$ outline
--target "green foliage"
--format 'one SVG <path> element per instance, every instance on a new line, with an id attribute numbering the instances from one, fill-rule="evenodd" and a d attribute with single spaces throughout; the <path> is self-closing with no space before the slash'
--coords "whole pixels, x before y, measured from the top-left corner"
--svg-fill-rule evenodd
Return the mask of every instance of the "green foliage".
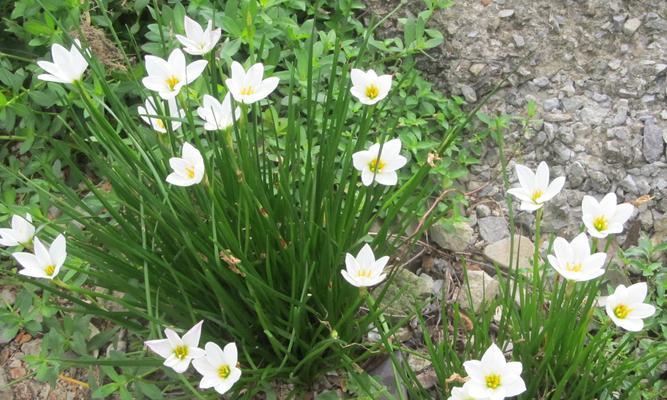
<path id="1" fill-rule="evenodd" d="M 149 96 L 137 82 L 144 70 L 133 66 L 126 72 L 111 72 L 96 59 L 91 60 L 92 80 L 78 91 L 35 80 L 34 56 L 5 60 L 0 77 L 11 82 L 3 92 L 1 124 L 22 135 L 1 138 L 13 141 L 24 138 L 19 160 L 9 153 L 2 171 L 7 215 L 16 210 L 13 203 L 38 203 L 44 216 L 53 205 L 65 214 L 46 228 L 47 237 L 67 227 L 69 257 L 64 277 L 56 286 L 38 283 L 40 289 L 72 302 L 67 311 L 107 319 L 127 329 L 139 342 L 159 333 L 165 324 L 183 328 L 203 317 L 207 339 L 239 341 L 251 396 L 267 379 L 278 377 L 304 384 L 340 364 L 341 354 L 356 360 L 367 356 L 347 344 L 357 342 L 377 315 L 357 316 L 358 292 L 340 280 L 344 254 L 370 239 L 379 251 L 389 252 L 401 243 L 388 229 L 404 229 L 426 206 L 424 199 L 440 187 L 449 187 L 476 159 L 456 136 L 467 122 L 459 100 L 449 100 L 432 89 L 415 68 L 412 56 L 441 43 L 442 35 L 424 27 L 433 10 L 444 4 L 429 3 L 430 10 L 402 21 L 406 28 L 404 40 L 376 40 L 353 14 L 362 7 L 358 1 L 340 1 L 323 15 L 319 7 L 303 1 L 271 2 L 229 1 L 220 9 L 207 2 L 162 4 L 158 12 L 152 2 L 136 2 L 113 8 L 115 2 L 71 5 L 24 0 L 16 3 L 9 24 L 11 33 L 41 58 L 51 43 L 64 43 L 88 15 L 94 26 L 106 28 L 127 57 L 141 61 L 144 52 L 163 56 L 176 45 L 173 34 L 182 31 L 183 16 L 213 19 L 224 31 L 219 61 L 211 62 L 209 80 L 195 83 L 179 100 L 188 111 L 182 135 L 172 132 L 165 141 L 143 125 L 129 105 Z M 204 91 L 222 98 L 221 85 L 231 59 L 247 59 L 277 66 L 275 73 L 283 81 L 281 100 L 265 108 L 252 107 L 235 129 L 222 135 L 196 133 L 192 113 Z M 350 166 L 352 151 L 399 136 L 414 159 L 402 173 L 399 190 L 359 187 L 358 176 Z M 64 350 L 83 356 L 94 348 L 84 337 L 87 327 L 75 333 L 66 326 L 67 314 L 62 314 L 63 326 L 50 324 L 42 355 L 31 360 L 40 378 L 53 381 L 60 369 L 73 363 Z M 208 157 L 208 183 L 192 190 L 166 187 L 167 159 L 179 152 L 181 141 L 194 142 Z M 394 74 L 394 95 L 377 108 L 369 109 L 349 101 L 349 63 Z M 142 393 L 151 398 L 145 382 L 130 380 L 132 371 L 119 371 L 103 368 L 108 383 L 93 389 L 94 397 Z M 372 222 L 382 219 L 385 225 L 375 237 L 367 237 Z M 433 169 L 427 162 L 429 153 L 440 154 L 444 160 Z M 116 302 L 124 311 L 110 311 L 103 302 Z M 121 366 L 126 360 L 110 355 L 109 365 Z M 449 212 L 451 204 L 444 203 L 437 214 Z M 111 295 L 112 290 L 125 293 L 121 299 Z M 90 290 L 90 285 L 107 289 L 103 292 Z M 238 257 L 239 264 L 224 261 Z"/>

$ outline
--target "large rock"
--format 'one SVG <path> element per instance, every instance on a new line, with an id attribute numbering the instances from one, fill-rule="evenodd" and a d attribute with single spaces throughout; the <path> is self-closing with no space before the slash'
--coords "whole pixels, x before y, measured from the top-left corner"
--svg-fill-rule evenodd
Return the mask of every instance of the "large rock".
<path id="1" fill-rule="evenodd" d="M 508 225 L 504 218 L 495 216 L 488 216 L 490 217 L 479 218 L 478 223 L 479 229 L 481 237 L 486 241 L 490 243 L 495 242 L 505 237 L 509 236 L 509 232 Z"/>
<path id="2" fill-rule="evenodd" d="M 659 160 L 663 153 L 663 135 L 662 130 L 659 126 L 652 122 L 647 122 L 643 130 L 643 151 L 646 161 L 651 163 Z"/>
<path id="3" fill-rule="evenodd" d="M 401 317 L 413 314 L 415 309 L 415 305 L 419 305 L 425 302 L 433 293 L 433 289 L 434 281 L 430 276 L 425 274 L 417 275 L 406 269 L 402 268 L 397 271 L 382 300 L 381 307 L 385 309 L 385 314 Z M 377 294 L 384 289 L 385 283 L 376 289 Z"/>
<path id="4" fill-rule="evenodd" d="M 442 223 L 436 223 L 429 229 L 430 239 L 439 245 L 443 249 L 459 252 L 465 251 L 472 241 L 474 232 L 472 227 L 468 224 L 464 222 L 458 222 L 449 227 Z"/>
<path id="5" fill-rule="evenodd" d="M 459 292 L 457 301 L 458 301 L 462 308 L 468 308 L 472 305 L 473 311 L 477 312 L 483 303 L 488 303 L 494 299 L 499 292 L 499 282 L 482 270 L 467 270 L 467 284 L 462 285 Z"/>
<path id="6" fill-rule="evenodd" d="M 514 269 L 518 263 L 519 269 L 531 269 L 534 251 L 534 244 L 529 238 L 519 235 L 514 235 L 514 254 L 512 260 Z M 490 260 L 507 269 L 510 265 L 510 237 L 508 237 L 488 245 L 484 250 L 484 255 Z"/>

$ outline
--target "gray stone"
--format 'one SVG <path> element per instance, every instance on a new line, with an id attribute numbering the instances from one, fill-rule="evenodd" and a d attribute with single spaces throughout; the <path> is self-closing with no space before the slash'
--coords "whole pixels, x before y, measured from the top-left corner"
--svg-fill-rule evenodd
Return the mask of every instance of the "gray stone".
<path id="1" fill-rule="evenodd" d="M 583 108 L 583 102 L 581 97 L 579 96 L 576 96 L 568 98 L 568 97 L 562 99 L 561 101 L 563 105 L 563 109 L 567 112 L 573 112 L 580 109 L 582 106 Z"/>
<path id="2" fill-rule="evenodd" d="M 429 275 L 425 274 L 417 275 L 410 271 L 404 268 L 400 268 L 396 273 L 391 284 L 387 288 L 385 296 L 382 300 L 381 308 L 386 308 L 385 314 L 398 317 L 404 317 L 413 313 L 415 305 L 419 305 L 426 302 L 429 297 L 433 295 L 433 280 Z M 376 289 L 379 292 L 385 289 L 386 281 Z"/>
<path id="3" fill-rule="evenodd" d="M 532 80 L 533 84 L 534 84 L 540 88 L 543 88 L 549 85 L 550 83 L 549 78 L 545 76 L 541 76 L 536 78 Z"/>
<path id="4" fill-rule="evenodd" d="M 558 98 L 550 98 L 545 100 L 544 99 L 543 106 L 544 110 L 547 111 L 551 111 L 555 109 L 558 109 L 560 105 L 560 102 Z"/>
<path id="5" fill-rule="evenodd" d="M 513 16 L 514 14 L 514 10 L 512 9 L 504 9 L 499 12 L 498 15 L 501 18 L 509 18 Z"/>
<path id="6" fill-rule="evenodd" d="M 395 376 L 392 358 L 387 356 L 384 361 L 383 361 L 372 369 L 368 371 L 369 375 L 376 377 L 392 396 L 402 398 L 407 398 L 407 390 L 404 385 L 400 384 L 400 379 Z M 399 363 L 403 362 L 404 358 L 401 352 L 397 351 L 394 356 Z M 385 400 L 387 397 L 379 397 L 379 400 Z M 400 386 L 396 386 L 398 381 Z"/>
<path id="7" fill-rule="evenodd" d="M 470 66 L 469 70 L 473 75 L 478 76 L 484 69 L 486 65 L 484 64 L 479 63 L 475 63 Z"/>
<path id="8" fill-rule="evenodd" d="M 496 280 L 485 272 L 480 270 L 467 270 L 467 286 L 465 283 L 461 286 L 457 300 L 461 307 L 465 309 L 472 307 L 473 312 L 479 311 L 482 304 L 491 302 L 498 294 L 500 286 L 497 280 Z"/>
<path id="9" fill-rule="evenodd" d="M 512 260 L 513 263 L 512 268 L 516 268 L 517 264 L 520 269 L 531 269 L 534 250 L 534 244 L 529 238 L 514 234 L 514 252 Z M 508 237 L 486 246 L 484 250 L 484 255 L 490 260 L 505 268 L 510 268 L 510 237 Z"/>
<path id="10" fill-rule="evenodd" d="M 491 209 L 485 204 L 481 204 L 477 205 L 476 210 L 477 217 L 482 218 L 491 215 Z"/>
<path id="11" fill-rule="evenodd" d="M 653 30 L 667 31 L 667 20 L 663 19 L 657 14 L 653 12 L 650 12 L 646 14 L 645 20 L 646 18 L 645 25 L 646 27 Z"/>
<path id="12" fill-rule="evenodd" d="M 521 48 L 525 46 L 525 42 L 524 37 L 516 33 L 512 35 L 513 40 L 516 46 L 516 47 Z"/>
<path id="13" fill-rule="evenodd" d="M 641 20 L 638 18 L 631 18 L 626 21 L 623 26 L 623 32 L 627 35 L 633 35 L 639 28 L 641 24 Z"/>
<path id="14" fill-rule="evenodd" d="M 461 91 L 463 95 L 466 100 L 467 101 L 472 103 L 477 101 L 477 96 L 475 91 L 471 86 L 467 85 L 461 85 Z"/>
<path id="15" fill-rule="evenodd" d="M 608 130 L 608 137 L 611 139 L 615 138 L 624 141 L 629 141 L 631 138 L 631 134 L 629 129 L 625 126 L 618 126 Z"/>
<path id="16" fill-rule="evenodd" d="M 40 353 L 41 343 L 41 339 L 35 339 L 25 343 L 21 346 L 21 350 L 23 354 L 28 355 L 37 355 Z"/>
<path id="17" fill-rule="evenodd" d="M 595 104 L 583 108 L 580 112 L 580 117 L 583 122 L 588 123 L 594 125 L 600 125 L 602 122 L 605 116 L 609 113 L 609 109 L 601 107 Z"/>
<path id="18" fill-rule="evenodd" d="M 568 165 L 567 179 L 570 186 L 574 188 L 579 187 L 583 183 L 587 176 L 586 171 L 582 163 L 578 161 L 576 161 Z"/>
<path id="19" fill-rule="evenodd" d="M 644 158 L 650 163 L 654 162 L 659 160 L 663 154 L 663 149 L 664 145 L 663 140 L 663 133 L 661 128 L 653 122 L 648 123 L 644 125 L 643 134 L 643 150 Z"/>
<path id="20" fill-rule="evenodd" d="M 446 228 L 445 224 L 438 222 L 429 229 L 430 239 L 437 243 L 441 248 L 457 252 L 465 251 L 472 242 L 474 232 L 472 227 L 467 222 L 462 222 L 454 223 L 449 230 Z"/>
<path id="21" fill-rule="evenodd" d="M 610 186 L 610 182 L 606 175 L 599 171 L 595 171 L 593 170 L 588 173 L 590 179 L 591 185 L 593 190 L 599 193 L 603 193 L 608 192 Z"/>
<path id="22" fill-rule="evenodd" d="M 479 218 L 478 223 L 479 231 L 482 238 L 489 243 L 495 242 L 509 235 L 509 231 L 507 223 L 503 217 L 491 216 L 487 216 L 489 217 Z"/>
<path id="23" fill-rule="evenodd" d="M 572 116 L 570 114 L 560 113 L 550 112 L 552 113 L 546 113 L 543 117 L 544 121 L 557 123 L 560 122 L 564 122 L 572 120 Z"/>

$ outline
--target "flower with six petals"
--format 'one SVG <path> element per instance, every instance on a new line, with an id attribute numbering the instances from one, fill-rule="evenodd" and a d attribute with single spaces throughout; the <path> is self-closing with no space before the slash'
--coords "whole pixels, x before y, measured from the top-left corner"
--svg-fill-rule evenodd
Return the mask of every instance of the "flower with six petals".
<path id="1" fill-rule="evenodd" d="M 184 22 L 185 36 L 177 34 L 176 39 L 184 46 L 183 50 L 187 53 L 193 55 L 203 55 L 209 52 L 215 47 L 221 36 L 221 29 L 212 30 L 212 22 L 210 19 L 205 30 L 194 20 L 185 15 Z"/>
<path id="2" fill-rule="evenodd" d="M 346 265 L 346 269 L 340 271 L 344 279 L 354 286 L 359 287 L 367 287 L 376 285 L 383 281 L 387 276 L 383 271 L 389 259 L 387 255 L 376 260 L 373 251 L 369 245 L 365 244 L 356 257 L 347 252 L 345 261 Z"/>
<path id="3" fill-rule="evenodd" d="M 182 148 L 182 158 L 174 157 L 170 158 L 169 163 L 174 172 L 171 173 L 166 179 L 167 182 L 177 186 L 189 186 L 200 183 L 204 176 L 205 171 L 205 167 L 202 155 L 196 148 L 185 141 Z"/>
<path id="4" fill-rule="evenodd" d="M 241 371 L 237 366 L 238 357 L 237 352 L 237 348 L 235 343 L 229 343 L 222 349 L 216 344 L 212 342 L 208 342 L 205 346 L 205 356 L 193 361 L 193 366 L 202 376 L 199 387 L 203 389 L 207 389 L 213 387 L 220 395 L 225 393 L 241 378 Z"/>
<path id="5" fill-rule="evenodd" d="M 642 330 L 644 326 L 643 319 L 652 316 L 656 311 L 655 307 L 649 304 L 645 304 L 644 301 L 647 295 L 647 285 L 644 281 L 626 287 L 622 285 L 617 286 L 613 294 L 609 295 L 606 299 L 600 299 L 599 303 L 605 306 L 605 310 L 608 315 L 616 325 L 628 331 L 636 332 Z"/>
<path id="6" fill-rule="evenodd" d="M 165 359 L 163 365 L 171 368 L 178 373 L 182 373 L 187 370 L 190 364 L 191 360 L 200 358 L 205 355 L 205 351 L 198 347 L 203 321 L 200 321 L 181 337 L 174 331 L 168 328 L 164 330 L 166 339 L 151 340 L 144 342 L 151 350 Z"/>
<path id="7" fill-rule="evenodd" d="M 207 60 L 198 60 L 186 65 L 186 61 L 183 53 L 179 48 L 172 51 L 167 60 L 155 56 L 149 55 L 145 56 L 145 64 L 148 75 L 142 79 L 142 82 L 147 89 L 158 92 L 161 97 L 167 100 L 176 97 L 182 87 L 193 82 L 200 76 L 207 64 Z"/>
<path id="8" fill-rule="evenodd" d="M 476 398 L 487 398 L 490 400 L 501 400 L 507 397 L 512 397 L 524 392 L 526 389 L 525 383 L 521 377 L 522 369 L 522 364 L 519 362 L 506 362 L 504 355 L 497 345 L 492 344 L 483 355 L 481 360 L 465 361 L 463 365 L 471 380 L 466 383 L 469 393 Z"/>
<path id="9" fill-rule="evenodd" d="M 168 105 L 169 119 L 164 119 L 160 117 L 160 113 L 156 109 L 153 98 L 147 98 L 145 102 L 145 106 L 140 106 L 137 108 L 138 112 L 142 119 L 156 131 L 162 133 L 167 133 L 167 123 L 171 123 L 171 129 L 175 131 L 180 127 L 182 123 L 176 119 L 185 117 L 185 113 L 182 109 L 178 109 L 175 99 L 170 99 L 167 101 Z"/>
<path id="10" fill-rule="evenodd" d="M 556 271 L 566 279 L 576 281 L 586 281 L 594 279 L 604 274 L 604 263 L 606 259 L 606 253 L 601 252 L 592 254 L 590 244 L 586 233 L 582 232 L 570 242 L 560 237 L 556 238 L 553 244 L 553 255 L 547 255 L 549 262 Z"/>
<path id="11" fill-rule="evenodd" d="M 212 131 L 213 130 L 223 130 L 233 125 L 234 121 L 239 119 L 241 110 L 238 106 L 233 113 L 232 110 L 231 93 L 227 93 L 221 104 L 215 97 L 208 95 L 204 95 L 203 100 L 203 105 L 197 109 L 197 114 L 205 121 L 204 129 Z"/>
<path id="12" fill-rule="evenodd" d="M 388 94 L 391 88 L 392 82 L 392 75 L 383 75 L 379 76 L 372 69 L 365 72 L 359 69 L 352 69 L 350 75 L 352 82 L 352 86 L 350 90 L 351 94 L 359 100 L 362 104 L 369 105 L 375 104 L 385 98 Z"/>
<path id="13" fill-rule="evenodd" d="M 516 165 L 516 171 L 521 187 L 509 189 L 508 193 L 518 198 L 521 202 L 520 209 L 527 211 L 534 211 L 541 208 L 543 204 L 551 199 L 561 191 L 565 182 L 565 177 L 561 177 L 555 178 L 550 184 L 549 179 L 549 167 L 543 160 L 538 166 L 535 174 L 526 166 L 519 164 Z"/>
<path id="14" fill-rule="evenodd" d="M 52 279 L 56 277 L 65 261 L 66 257 L 66 238 L 60 233 L 52 243 L 50 247 L 46 248 L 36 236 L 34 239 L 34 254 L 25 252 L 18 252 L 11 254 L 23 268 L 18 274 L 38 278 Z"/>
<path id="15" fill-rule="evenodd" d="M 58 83 L 73 83 L 80 80 L 88 65 L 88 63 L 79 50 L 81 46 L 80 41 L 76 40 L 69 50 L 57 43 L 52 45 L 51 50 L 53 62 L 43 61 L 37 61 L 38 66 L 48 73 L 38 75 L 38 79 Z"/>
<path id="16" fill-rule="evenodd" d="M 31 224 L 32 218 L 30 214 L 26 214 L 26 218 L 16 215 L 12 215 L 11 228 L 4 228 L 0 229 L 0 245 L 9 247 L 14 246 L 21 245 L 25 247 L 31 243 L 35 232 L 35 227 Z"/>
<path id="17" fill-rule="evenodd" d="M 398 177 L 396 171 L 402 167 L 407 163 L 407 159 L 400 155 L 401 145 L 400 139 L 393 139 L 386 142 L 382 146 L 378 143 L 371 145 L 368 150 L 364 150 L 354 153 L 352 157 L 354 167 L 361 172 L 362 185 L 369 186 L 374 180 L 383 185 L 395 185 L 398 181 Z"/>
<path id="18" fill-rule="evenodd" d="M 628 203 L 617 204 L 617 199 L 615 193 L 607 193 L 599 203 L 594 197 L 587 195 L 583 197 L 582 204 L 582 219 L 590 235 L 597 238 L 604 238 L 611 234 L 622 233 L 624 224 L 631 216 L 635 207 Z"/>
<path id="19" fill-rule="evenodd" d="M 279 78 L 275 77 L 269 77 L 263 80 L 264 70 L 264 65 L 260 63 L 253 64 L 246 72 L 240 63 L 233 61 L 231 67 L 231 74 L 229 79 L 226 79 L 225 83 L 235 101 L 246 104 L 251 104 L 263 99 L 275 90 L 279 82 Z"/>

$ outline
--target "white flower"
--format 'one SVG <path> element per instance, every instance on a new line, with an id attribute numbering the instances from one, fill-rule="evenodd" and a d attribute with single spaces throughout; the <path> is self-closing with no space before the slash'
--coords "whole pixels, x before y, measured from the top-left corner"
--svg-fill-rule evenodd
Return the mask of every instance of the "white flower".
<path id="1" fill-rule="evenodd" d="M 61 234 L 57 236 L 48 249 L 47 249 L 36 236 L 34 239 L 34 254 L 23 252 L 18 252 L 11 254 L 23 268 L 19 273 L 26 276 L 40 278 L 53 279 L 59 272 L 66 258 L 66 238 Z"/>
<path id="2" fill-rule="evenodd" d="M 186 66 L 186 61 L 183 52 L 179 49 L 174 49 L 167 60 L 154 56 L 148 54 L 145 58 L 145 64 L 148 76 L 143 78 L 142 82 L 147 89 L 158 92 L 163 99 L 170 99 L 175 97 L 183 86 L 191 83 L 200 76 L 207 64 L 207 60 L 201 60 L 195 61 Z"/>
<path id="3" fill-rule="evenodd" d="M 359 100 L 363 104 L 368 105 L 372 105 L 380 101 L 386 97 L 390 90 L 392 83 L 392 75 L 383 75 L 379 76 L 372 70 L 365 71 L 358 69 L 352 69 L 351 74 L 352 86 L 350 90 L 351 94 Z"/>
<path id="4" fill-rule="evenodd" d="M 169 120 L 162 119 L 160 114 L 156 109 L 154 101 L 152 98 L 147 98 L 145 102 L 145 106 L 140 106 L 137 108 L 138 112 L 142 119 L 156 131 L 162 133 L 167 133 L 166 125 L 167 121 L 171 123 L 171 130 L 177 130 L 182 125 L 181 121 L 175 120 L 178 118 L 182 118 L 186 115 L 182 109 L 178 109 L 175 99 L 171 99 L 167 101 L 169 114 Z"/>
<path id="5" fill-rule="evenodd" d="M 174 331 L 168 328 L 164 331 L 167 339 L 151 340 L 144 342 L 150 349 L 165 359 L 163 365 L 171 368 L 178 373 L 182 373 L 187 370 L 190 364 L 191 360 L 203 357 L 205 354 L 204 350 L 198 347 L 203 321 L 200 321 L 181 337 Z"/>
<path id="6" fill-rule="evenodd" d="M 253 65 L 246 72 L 240 63 L 233 61 L 231 67 L 231 76 L 225 82 L 235 101 L 247 104 L 251 104 L 263 99 L 276 89 L 280 79 L 276 77 L 270 77 L 263 80 L 264 68 L 263 64 L 259 63 Z"/>
<path id="7" fill-rule="evenodd" d="M 516 170 L 520 185 L 520 187 L 509 189 L 508 193 L 521 200 L 520 210 L 533 211 L 542 207 L 544 203 L 556 196 L 563 188 L 565 181 L 565 177 L 558 177 L 549 184 L 549 167 L 543 160 L 538 166 L 535 174 L 526 166 L 519 164 L 516 165 Z"/>
<path id="8" fill-rule="evenodd" d="M 526 389 L 525 383 L 521 377 L 522 365 L 520 362 L 506 362 L 505 358 L 501 350 L 493 343 L 483 355 L 480 361 L 476 360 L 466 361 L 463 365 L 471 380 L 466 385 L 471 395 L 478 398 L 487 398 L 490 400 L 501 400 L 507 397 L 512 397 L 524 392 Z"/>
<path id="9" fill-rule="evenodd" d="M 203 159 L 200 152 L 193 146 L 185 141 L 182 148 L 182 158 L 174 157 L 170 158 L 169 163 L 174 172 L 171 173 L 166 179 L 167 182 L 178 186 L 189 186 L 200 183 L 205 173 L 205 168 Z"/>
<path id="10" fill-rule="evenodd" d="M 0 245 L 5 246 L 15 246 L 19 245 L 26 246 L 30 244 L 35 232 L 35 227 L 31 224 L 32 218 L 30 214 L 26 214 L 26 218 L 16 215 L 12 215 L 11 228 L 4 228 L 0 229 Z"/>
<path id="11" fill-rule="evenodd" d="M 204 95 L 203 100 L 203 105 L 197 109 L 197 113 L 205 122 L 204 129 L 209 130 L 223 130 L 233 125 L 234 120 L 239 120 L 241 110 L 236 106 L 236 110 L 232 113 L 232 105 L 230 92 L 226 94 L 221 104 L 214 96 Z"/>
<path id="12" fill-rule="evenodd" d="M 37 61 L 38 66 L 48 73 L 38 75 L 38 79 L 46 81 L 61 83 L 71 83 L 80 80 L 88 65 L 87 61 L 79 51 L 77 47 L 81 47 L 80 41 L 75 40 L 75 44 L 72 45 L 69 51 L 59 44 L 53 44 L 51 50 L 53 62 L 43 61 Z"/>
<path id="13" fill-rule="evenodd" d="M 642 330 L 644 325 L 643 319 L 652 316 L 656 311 L 655 307 L 649 304 L 643 303 L 647 293 L 647 285 L 644 281 L 627 287 L 620 285 L 615 289 L 614 293 L 604 299 L 600 299 L 600 303 L 605 306 L 606 312 L 616 325 L 626 330 L 636 332 Z"/>
<path id="14" fill-rule="evenodd" d="M 374 144 L 367 150 L 360 151 L 353 154 L 353 164 L 355 168 L 361 172 L 362 183 L 368 187 L 374 180 L 383 185 L 395 185 L 399 179 L 395 171 L 402 167 L 407 163 L 407 159 L 399 154 L 401 149 L 401 143 L 400 139 L 394 139 L 386 142 L 382 147 L 382 152 L 380 155 L 380 144 Z"/>
<path id="15" fill-rule="evenodd" d="M 216 343 L 208 342 L 205 346 L 205 357 L 194 360 L 193 365 L 202 376 L 199 386 L 202 389 L 207 389 L 213 387 L 220 395 L 225 393 L 241 378 L 241 371 L 237 366 L 237 349 L 235 343 L 230 343 L 225 346 L 223 351 Z"/>
<path id="16" fill-rule="evenodd" d="M 560 237 L 556 238 L 554 242 L 553 249 L 554 255 L 547 255 L 549 262 L 556 271 L 566 279 L 576 281 L 587 281 L 598 277 L 604 274 L 603 266 L 606 259 L 606 254 L 601 252 L 599 253 L 591 254 L 591 247 L 586 233 L 581 233 L 570 242 Z"/>
<path id="17" fill-rule="evenodd" d="M 354 286 L 359 287 L 366 287 L 376 285 L 386 279 L 386 274 L 382 272 L 389 259 L 387 255 L 376 260 L 373 251 L 369 245 L 365 244 L 359 252 L 356 258 L 351 254 L 347 252 L 345 261 L 346 265 L 346 270 L 341 270 L 344 279 Z"/>
<path id="18" fill-rule="evenodd" d="M 178 35 L 177 33 L 176 37 L 180 43 L 184 46 L 184 51 L 192 55 L 202 55 L 211 51 L 220 39 L 221 35 L 221 29 L 212 30 L 212 21 L 209 19 L 206 30 L 203 30 L 201 26 L 195 21 L 187 16 L 184 17 L 184 27 L 186 36 Z"/>
<path id="19" fill-rule="evenodd" d="M 597 238 L 604 238 L 611 234 L 621 233 L 625 222 L 629 219 L 633 212 L 634 208 L 631 204 L 626 203 L 617 205 L 617 199 L 615 193 L 608 193 L 599 203 L 593 196 L 584 196 L 582 203 L 582 219 L 590 235 Z"/>
<path id="20" fill-rule="evenodd" d="M 447 400 L 486 400 L 486 398 L 478 397 L 471 395 L 470 390 L 470 386 L 467 381 L 462 387 L 456 387 L 451 390 L 451 395 Z"/>

